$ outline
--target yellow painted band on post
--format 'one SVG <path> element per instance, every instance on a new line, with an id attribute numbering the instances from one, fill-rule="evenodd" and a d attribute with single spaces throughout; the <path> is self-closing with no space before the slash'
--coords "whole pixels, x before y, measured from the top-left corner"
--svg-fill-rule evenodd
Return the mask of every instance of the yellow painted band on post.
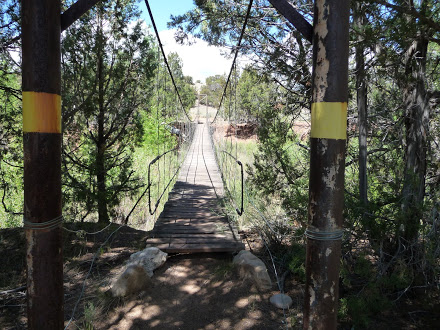
<path id="1" fill-rule="evenodd" d="M 347 121 L 347 102 L 320 102 L 318 103 L 312 103 L 311 112 L 311 137 L 314 138 L 339 139 L 346 139 Z"/>
<path id="2" fill-rule="evenodd" d="M 61 96 L 56 94 L 36 92 L 27 92 L 22 92 L 23 112 L 23 131 L 26 132 L 53 133 L 61 133 Z"/>

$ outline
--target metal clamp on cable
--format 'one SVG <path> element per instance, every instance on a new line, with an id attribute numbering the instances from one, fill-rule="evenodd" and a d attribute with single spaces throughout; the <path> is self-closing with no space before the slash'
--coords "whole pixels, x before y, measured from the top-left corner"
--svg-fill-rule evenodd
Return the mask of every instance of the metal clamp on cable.
<path id="1" fill-rule="evenodd" d="M 33 230 L 48 230 L 53 229 L 61 225 L 63 221 L 63 217 L 61 214 L 60 216 L 53 219 L 45 222 L 37 223 L 31 222 L 25 219 L 26 218 L 23 219 L 24 229 Z"/>
<path id="2" fill-rule="evenodd" d="M 305 232 L 305 236 L 310 239 L 324 241 L 332 241 L 341 240 L 343 236 L 343 229 L 332 231 L 317 231 L 314 229 L 307 228 Z"/>

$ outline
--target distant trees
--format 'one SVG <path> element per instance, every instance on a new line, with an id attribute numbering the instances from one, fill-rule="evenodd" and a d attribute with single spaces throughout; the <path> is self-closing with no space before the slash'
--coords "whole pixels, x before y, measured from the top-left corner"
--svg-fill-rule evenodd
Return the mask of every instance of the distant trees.
<path id="1" fill-rule="evenodd" d="M 181 106 L 170 76 L 164 62 L 160 61 L 160 64 L 154 74 L 155 76 L 154 84 L 156 85 L 155 90 L 158 95 L 152 99 L 152 107 L 159 107 L 162 115 L 169 115 L 172 119 L 175 115 L 176 111 L 181 112 Z M 184 108 L 187 111 L 194 106 L 197 96 L 193 85 L 192 78 L 183 74 L 183 65 L 182 60 L 177 53 L 173 52 L 168 55 L 167 60 L 169 65 Z"/>
<path id="2" fill-rule="evenodd" d="M 141 23 L 135 20 L 140 16 L 135 6 L 131 1 L 109 1 L 100 3 L 67 31 L 62 41 L 63 109 L 63 120 L 64 142 L 63 148 L 64 184 L 67 188 L 65 195 L 67 205 L 84 208 L 83 216 L 97 209 L 99 222 L 109 222 L 109 214 L 117 203 L 122 193 L 136 190 L 141 185 L 131 168 L 131 161 L 134 147 L 139 144 L 143 135 L 141 112 L 148 111 L 147 107 L 151 93 L 151 81 L 156 63 L 152 40 L 142 28 Z M 70 200 L 80 204 L 69 204 Z"/>
<path id="3" fill-rule="evenodd" d="M 245 67 L 238 80 L 237 93 L 237 105 L 240 119 L 247 121 L 257 121 L 260 116 L 259 112 L 268 107 L 273 101 L 273 89 L 274 87 L 267 75 L 261 74 L 255 69 L 251 67 Z"/>
<path id="4" fill-rule="evenodd" d="M 220 106 L 220 102 L 223 92 L 226 81 L 226 77 L 223 75 L 217 75 L 213 76 L 207 77 L 205 83 L 202 87 L 200 93 L 206 95 L 207 95 L 207 101 L 209 105 L 216 107 Z M 205 100 L 202 101 L 205 102 Z"/>

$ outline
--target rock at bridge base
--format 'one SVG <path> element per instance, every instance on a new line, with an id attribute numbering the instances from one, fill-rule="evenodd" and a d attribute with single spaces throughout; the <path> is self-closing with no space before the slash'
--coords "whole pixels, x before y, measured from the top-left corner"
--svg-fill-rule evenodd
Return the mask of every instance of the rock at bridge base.
<path id="1" fill-rule="evenodd" d="M 161 251 L 161 250 L 155 247 L 149 247 L 139 252 L 132 254 L 128 263 L 124 270 L 114 282 L 110 291 L 114 297 L 121 297 L 126 296 L 145 290 L 151 282 L 151 278 L 153 275 L 153 271 L 164 264 L 168 254 Z"/>
<path id="2" fill-rule="evenodd" d="M 166 262 L 167 254 L 156 247 L 149 247 L 141 251 L 135 253 L 130 256 L 129 264 L 136 264 L 142 266 L 148 275 L 151 277 L 153 276 L 153 271 L 161 266 Z"/>
<path id="3" fill-rule="evenodd" d="M 130 295 L 141 291 L 146 289 L 151 282 L 150 278 L 142 266 L 133 264 L 127 266 L 123 273 L 122 273 L 114 283 L 111 289 L 111 292 L 114 297 L 121 297 Z"/>
<path id="4" fill-rule="evenodd" d="M 267 271 L 266 265 L 257 257 L 250 252 L 245 250 L 242 250 L 234 257 L 233 262 L 238 269 L 239 275 L 242 279 L 249 279 L 255 283 L 260 290 L 267 290 L 271 289 L 272 285 L 271 280 Z"/>
<path id="5" fill-rule="evenodd" d="M 287 309 L 291 306 L 293 302 L 291 298 L 287 295 L 281 293 L 279 294 L 274 295 L 270 298 L 270 302 L 276 307 L 280 309 Z"/>

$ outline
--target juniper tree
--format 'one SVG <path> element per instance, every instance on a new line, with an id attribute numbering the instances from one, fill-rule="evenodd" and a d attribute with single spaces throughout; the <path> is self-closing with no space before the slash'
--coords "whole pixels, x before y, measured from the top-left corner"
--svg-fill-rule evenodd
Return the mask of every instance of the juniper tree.
<path id="1" fill-rule="evenodd" d="M 98 4 L 69 29 L 64 35 L 62 44 L 63 106 L 63 121 L 64 143 L 63 149 L 64 171 L 64 185 L 71 189 L 65 196 L 67 202 L 78 202 L 85 206 L 86 214 L 97 209 L 99 222 L 109 222 L 109 216 L 122 193 L 134 191 L 141 185 L 131 168 L 131 157 L 135 146 L 140 143 L 142 135 L 142 125 L 140 113 L 147 108 L 155 62 L 154 47 L 150 37 L 143 28 L 134 1 L 106 1 Z"/>

